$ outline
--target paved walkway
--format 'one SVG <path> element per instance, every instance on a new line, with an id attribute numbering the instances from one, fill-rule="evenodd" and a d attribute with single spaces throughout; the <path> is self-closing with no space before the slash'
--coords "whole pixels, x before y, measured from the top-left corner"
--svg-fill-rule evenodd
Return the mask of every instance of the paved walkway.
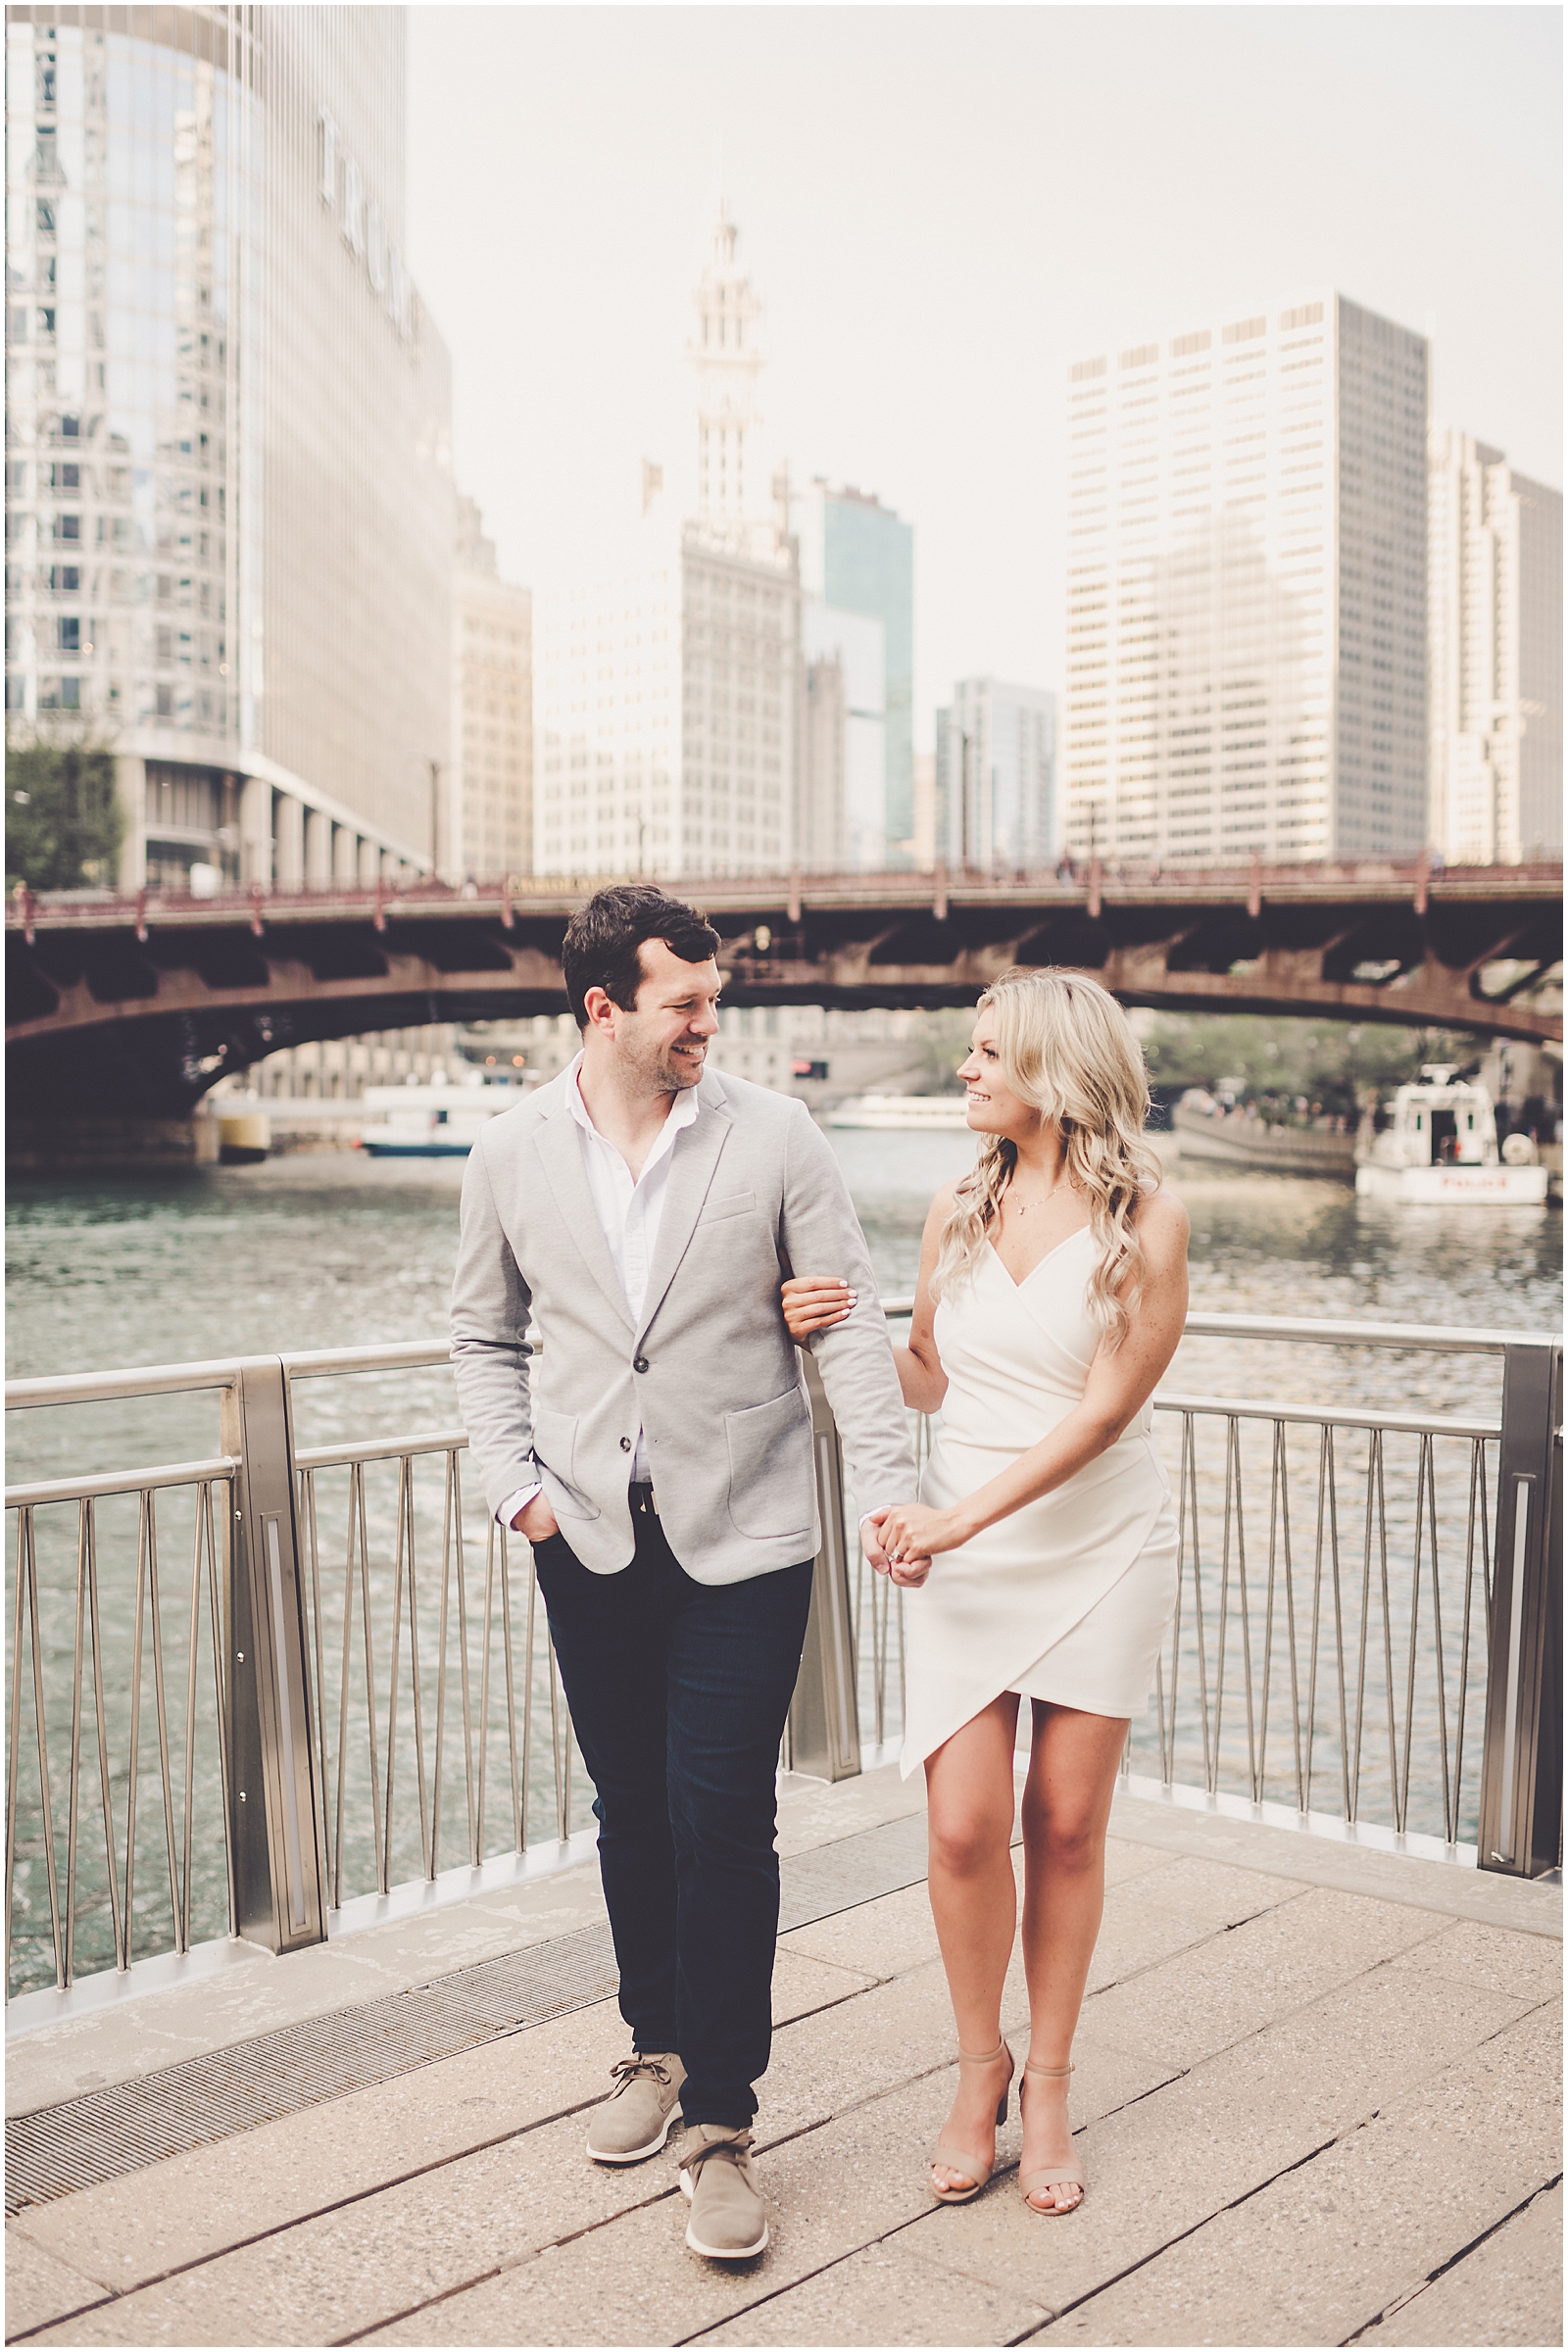
<path id="1" fill-rule="evenodd" d="M 924 2192 L 922 2159 L 952 2097 L 952 2030 L 923 1884 L 839 1909 L 784 1936 L 776 1978 L 777 2035 L 759 2129 L 773 2242 L 757 2262 L 719 2268 L 687 2253 L 672 2158 L 607 2173 L 583 2158 L 584 2120 L 624 2041 L 613 2002 L 603 2000 L 22 2212 L 7 2230 L 7 2338 L 66 2344 L 808 2345 L 1560 2344 L 1560 1895 L 1132 1798 L 1117 1803 L 1106 1914 L 1076 2051 L 1073 2113 L 1090 2179 L 1084 2208 L 1059 2222 L 1032 2217 L 1015 2192 L 1016 2116 L 1002 2137 L 1003 2173 L 973 2205 L 939 2209 Z M 7 2112 L 24 2114 L 413 1986 L 593 1926 L 602 1916 L 592 1865 L 367 1931 L 287 1963 L 247 1953 L 219 1974 L 28 2033 L 8 2051 Z M 906 1815 L 919 1796 L 883 1771 L 834 1790 L 797 1785 L 782 1807 L 781 1850 L 808 1854 Z M 1016 2049 L 1026 2030 L 1022 1984 L 1015 1972 L 1004 2014 Z M 813 1885 L 831 1884 L 833 1857 L 818 1852 Z"/>

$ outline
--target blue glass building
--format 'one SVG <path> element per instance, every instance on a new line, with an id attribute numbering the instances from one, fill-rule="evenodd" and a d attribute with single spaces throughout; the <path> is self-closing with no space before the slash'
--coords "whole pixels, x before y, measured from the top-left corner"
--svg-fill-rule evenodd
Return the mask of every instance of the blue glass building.
<path id="1" fill-rule="evenodd" d="M 817 480 L 795 499 L 792 519 L 800 543 L 803 591 L 836 610 L 865 615 L 882 622 L 885 648 L 885 864 L 891 868 L 912 864 L 914 822 L 912 713 L 913 694 L 913 529 L 874 495 Z"/>

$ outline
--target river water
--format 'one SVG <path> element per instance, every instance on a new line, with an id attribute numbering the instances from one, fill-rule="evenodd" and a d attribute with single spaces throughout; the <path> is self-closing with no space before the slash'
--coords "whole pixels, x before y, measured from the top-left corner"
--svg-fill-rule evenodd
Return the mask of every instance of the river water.
<path id="1" fill-rule="evenodd" d="M 289 1154 L 257 1168 L 14 1181 L 9 1201 L 7 1357 L 11 1377 L 443 1337 L 463 1163 L 370 1162 L 353 1153 Z M 1388 1820 L 1409 1713 L 1410 1828 L 1443 1831 L 1435 1641 L 1444 1638 L 1449 1753 L 1468 1555 L 1475 1655 L 1486 1610 L 1476 1540 L 1466 1541 L 1471 1446 L 1443 1440 L 1432 1450 L 1431 1495 L 1443 1538 L 1442 1627 L 1423 1592 L 1408 1624 L 1418 1546 L 1419 1441 L 1390 1442 L 1386 1461 L 1368 1463 L 1364 1440 L 1342 1450 L 1328 1537 L 1317 1432 L 1292 1432 L 1270 1467 L 1268 1422 L 1242 1423 L 1228 1478 L 1224 1420 L 1197 1424 L 1191 1469 L 1204 1565 L 1182 1623 L 1182 1687 L 1171 1704 L 1180 1779 L 1201 1779 L 1203 1723 L 1228 1676 L 1224 1726 L 1211 1725 L 1221 1786 L 1245 1788 L 1258 1761 L 1246 1722 L 1245 1670 L 1274 1643 L 1266 1793 L 1296 1802 L 1290 1723 L 1278 1713 L 1289 1675 L 1284 1517 L 1291 1519 L 1290 1590 L 1301 1687 L 1318 1657 L 1315 1805 L 1338 1813 L 1347 1759 L 1339 1744 L 1331 1548 L 1341 1545 L 1346 1705 L 1367 1710 L 1362 1816 Z M 1560 1316 L 1561 1236 L 1557 1212 L 1391 1208 L 1327 1183 L 1180 1169 L 1169 1178 L 1190 1208 L 1195 1308 L 1526 1331 L 1552 1329 Z M 1191 1340 L 1164 1384 L 1174 1393 L 1456 1415 L 1496 1414 L 1497 1359 Z M 203 1457 L 219 1451 L 215 1398 L 199 1396 L 11 1415 L 8 1482 Z M 831 1136 L 863 1224 L 884 1297 L 911 1290 L 930 1195 L 970 1162 L 967 1136 L 833 1131 Z M 455 1424 L 449 1373 L 311 1382 L 295 1392 L 302 1446 Z M 103 1505 L 98 1534 L 116 1844 L 125 1845 L 124 1698 L 137 1583 L 135 1503 Z M 75 1619 L 76 1525 L 74 1509 L 37 1515 L 43 1653 L 59 1861 L 66 1861 L 56 1744 L 69 1734 Z M 53 1978 L 29 1704 L 24 1703 L 15 1988 Z M 167 1946 L 171 1897 L 151 1695 L 142 1708 L 136 1915 L 145 1950 Z M 96 1849 L 83 1827 L 78 1970 L 112 1963 L 100 1814 Z M 423 1547 L 421 1687 L 439 1643 L 428 1580 L 441 1552 L 440 1456 L 422 1465 L 414 1506 Z M 343 1891 L 364 1892 L 376 1877 L 367 1763 L 348 1766 Z M 395 1480 L 367 1482 L 372 1611 L 394 1612 Z M 193 1934 L 220 1933 L 224 1866 L 210 1798 L 191 1858 Z M 422 1868 L 412 1750 L 385 1859 L 393 1884 Z M 188 1613 L 193 1520 L 175 1512 L 160 1537 L 160 1578 Z M 485 1852 L 512 1844 L 505 1733 L 477 1740 L 494 1780 Z M 325 1599 L 322 1683 L 334 1719 L 341 1696 L 342 1599 Z M 323 1503 L 323 1592 L 344 1579 L 344 1495 Z M 462 1860 L 465 1772 L 448 1757 L 443 1862 Z M 1473 1690 L 1458 1811 L 1460 1836 L 1473 1835 L 1480 1703 Z M 183 1621 L 166 1597 L 167 1681 L 185 1706 Z M 533 1838 L 559 1819 L 541 1770 L 523 1806 Z M 1181 1421 L 1161 1414 L 1158 1435 L 1174 1488 L 1181 1486 Z M 1369 1469 L 1383 1480 L 1387 1568 L 1365 1504 Z M 1135 1769 L 1159 1769 L 1154 1712 L 1134 1733 Z M 97 1789 L 89 1695 L 84 1736 L 83 1805 Z M 535 1717 L 547 1720 L 548 1679 L 541 1646 L 534 1663 Z M 896 1628 L 883 1728 L 898 1722 Z M 1418 1697 L 1405 1709 L 1403 1664 L 1414 1649 Z M 181 1815 L 178 1738 L 174 1739 L 172 1814 Z M 574 1827 L 585 1819 L 580 1768 L 573 1776 Z M 14 1622 L 15 1549 L 7 1563 L 8 1628 Z M 212 1733 L 210 1700 L 198 1694 L 198 1734 Z M 1200 1657 L 1195 1604 L 1207 1611 Z"/>

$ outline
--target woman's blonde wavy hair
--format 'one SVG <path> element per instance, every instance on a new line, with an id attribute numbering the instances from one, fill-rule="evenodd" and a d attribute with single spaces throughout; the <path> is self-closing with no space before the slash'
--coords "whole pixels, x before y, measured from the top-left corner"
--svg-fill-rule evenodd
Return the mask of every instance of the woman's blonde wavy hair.
<path id="1" fill-rule="evenodd" d="M 1112 1348 L 1119 1344 L 1141 1292 L 1145 1264 L 1131 1214 L 1139 1199 L 1158 1186 L 1160 1164 L 1142 1138 L 1150 1102 L 1145 1061 L 1125 1011 L 1102 986 L 1087 977 L 1056 970 L 1016 967 L 1002 975 L 978 1000 L 977 1011 L 996 1014 L 995 1046 L 1007 1086 L 1060 1129 L 1066 1152 L 1065 1178 L 1088 1202 L 1097 1257 L 1088 1288 L 1089 1310 Z M 1015 1169 L 1017 1151 L 1011 1139 L 984 1135 L 975 1168 L 958 1183 L 941 1240 L 930 1292 L 934 1300 L 972 1278 Z"/>

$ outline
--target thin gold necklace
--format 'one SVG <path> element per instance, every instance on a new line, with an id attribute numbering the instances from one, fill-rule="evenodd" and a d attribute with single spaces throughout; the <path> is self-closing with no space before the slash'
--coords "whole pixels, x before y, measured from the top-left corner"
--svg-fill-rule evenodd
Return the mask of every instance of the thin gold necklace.
<path id="1" fill-rule="evenodd" d="M 1064 1175 L 1039 1202 L 1033 1203 L 1019 1200 L 1014 1203 L 1016 1211 L 1020 1215 L 1028 1212 L 1029 1208 L 1034 1205 L 1046 1205 L 1060 1191 L 1069 1186 L 1070 1179 Z"/>

